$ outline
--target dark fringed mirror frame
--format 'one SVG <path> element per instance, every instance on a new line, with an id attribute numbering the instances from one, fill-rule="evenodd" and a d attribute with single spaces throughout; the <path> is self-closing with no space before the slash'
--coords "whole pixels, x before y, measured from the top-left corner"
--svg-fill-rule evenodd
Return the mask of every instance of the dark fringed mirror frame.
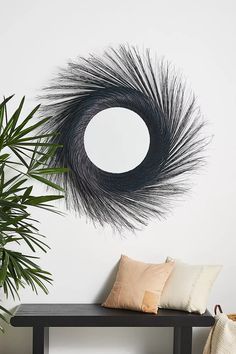
<path id="1" fill-rule="evenodd" d="M 188 190 L 187 175 L 198 168 L 202 163 L 204 159 L 203 153 L 206 141 L 202 133 L 204 123 L 192 93 L 187 94 L 185 86 L 168 63 L 158 62 L 154 65 L 148 49 L 142 56 L 136 48 L 127 46 L 120 46 L 117 50 L 110 48 L 100 57 L 92 55 L 88 58 L 80 58 L 69 63 L 67 68 L 61 71 L 50 86 L 46 87 L 47 91 L 45 97 L 48 101 L 44 108 L 52 117 L 44 129 L 45 133 L 55 131 L 54 143 L 62 144 L 64 148 L 58 149 L 55 159 L 51 160 L 51 167 L 64 166 L 70 168 L 70 173 L 59 176 L 55 176 L 56 182 L 61 184 L 65 189 L 67 206 L 85 215 L 94 222 L 102 225 L 109 224 L 117 230 L 128 229 L 133 230 L 147 224 L 149 219 L 153 217 L 162 218 L 170 208 L 173 200 L 180 195 Z M 120 107 L 130 109 L 139 115 L 144 121 L 148 128 L 150 136 L 150 144 L 148 152 L 144 160 L 135 168 L 125 173 L 112 173 L 101 170 L 91 162 L 86 153 L 84 145 L 84 133 L 89 122 L 98 112 L 111 107 Z"/>

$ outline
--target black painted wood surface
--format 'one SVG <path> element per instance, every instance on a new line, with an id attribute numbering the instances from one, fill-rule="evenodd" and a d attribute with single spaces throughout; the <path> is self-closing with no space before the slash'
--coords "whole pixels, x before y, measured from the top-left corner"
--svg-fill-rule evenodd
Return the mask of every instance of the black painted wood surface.
<path id="1" fill-rule="evenodd" d="M 192 352 L 192 327 L 175 327 L 174 330 L 174 337 L 173 350 L 173 354 L 191 354 Z"/>
<path id="2" fill-rule="evenodd" d="M 33 327 L 33 335 L 32 350 L 33 354 L 49 354 L 49 328 L 47 327 L 40 327 L 36 326 L 38 327 Z"/>
<path id="3" fill-rule="evenodd" d="M 159 309 L 158 314 L 157 315 L 131 311 L 127 310 L 111 309 L 105 308 L 98 304 L 23 304 L 18 307 L 14 315 L 11 319 L 12 326 L 25 327 L 109 327 L 206 327 L 214 325 L 214 319 L 208 311 L 207 311 L 202 315 L 179 311 Z"/>

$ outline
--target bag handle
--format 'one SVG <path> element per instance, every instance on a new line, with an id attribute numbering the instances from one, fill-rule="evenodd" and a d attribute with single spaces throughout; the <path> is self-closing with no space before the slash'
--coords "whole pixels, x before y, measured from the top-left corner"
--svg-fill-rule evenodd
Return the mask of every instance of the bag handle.
<path id="1" fill-rule="evenodd" d="M 217 313 L 220 312 L 218 313 L 223 313 L 223 311 L 221 305 L 217 304 L 216 306 L 215 304 L 214 311 L 215 315 L 219 314 Z"/>

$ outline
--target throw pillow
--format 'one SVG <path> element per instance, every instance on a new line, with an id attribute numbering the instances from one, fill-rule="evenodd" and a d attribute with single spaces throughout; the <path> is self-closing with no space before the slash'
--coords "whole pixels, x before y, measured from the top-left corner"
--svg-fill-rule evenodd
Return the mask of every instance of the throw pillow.
<path id="1" fill-rule="evenodd" d="M 104 307 L 126 309 L 147 312 L 156 314 L 157 312 L 162 290 L 174 266 L 173 262 L 158 264 L 143 263 L 132 259 L 126 256 L 122 255 L 120 261 L 118 271 L 115 282 L 111 291 L 105 302 L 103 304 Z"/>
<path id="2" fill-rule="evenodd" d="M 167 257 L 167 264 L 174 262 L 174 267 L 172 272 L 164 287 L 161 297 L 160 304 L 160 308 L 174 309 L 203 314 L 206 310 L 208 297 L 213 284 L 222 267 L 218 265 L 189 265 L 177 260 Z"/>

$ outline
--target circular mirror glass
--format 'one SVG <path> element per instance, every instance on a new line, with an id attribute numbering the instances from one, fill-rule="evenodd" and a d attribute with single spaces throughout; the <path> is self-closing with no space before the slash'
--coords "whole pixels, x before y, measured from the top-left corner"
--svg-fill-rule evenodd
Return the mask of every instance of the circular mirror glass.
<path id="1" fill-rule="evenodd" d="M 141 163 L 145 157 L 148 151 L 150 142 L 150 138 L 147 126 L 141 117 L 131 110 L 123 108 L 109 108 L 100 112 L 93 117 L 86 128 L 84 138 L 84 144 L 87 155 L 94 165 L 105 171 L 113 173 L 119 173 L 126 172 L 133 169 Z"/>

